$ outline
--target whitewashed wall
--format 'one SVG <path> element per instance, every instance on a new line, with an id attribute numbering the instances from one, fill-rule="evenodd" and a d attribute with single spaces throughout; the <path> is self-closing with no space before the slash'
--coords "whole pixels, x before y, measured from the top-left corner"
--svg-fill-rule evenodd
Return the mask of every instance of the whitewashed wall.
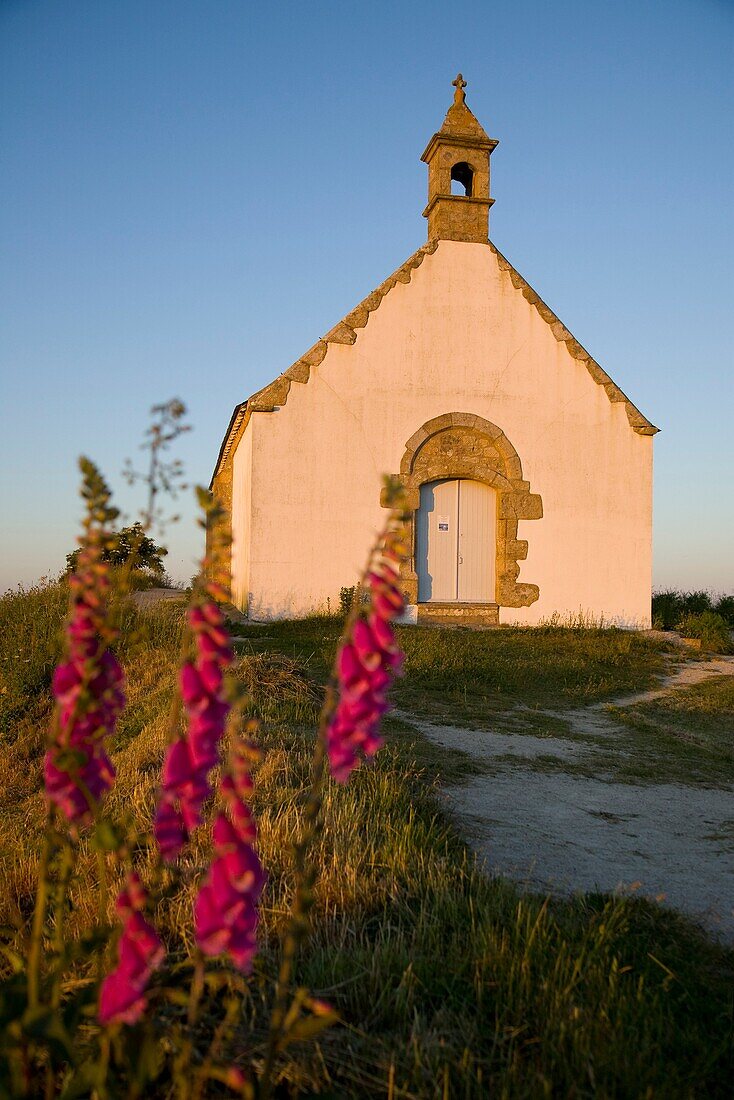
<path id="1" fill-rule="evenodd" d="M 332 344 L 307 384 L 293 384 L 286 405 L 274 413 L 255 413 L 236 454 L 234 468 L 234 590 L 241 607 L 250 593 L 250 615 L 264 617 L 300 615 L 338 599 L 340 586 L 353 584 L 383 514 L 378 501 L 382 473 L 397 472 L 407 439 L 424 423 L 440 414 L 457 411 L 477 414 L 500 426 L 516 449 L 532 492 L 542 495 L 544 518 L 521 522 L 518 537 L 529 540 L 529 553 L 518 578 L 540 585 L 540 599 L 528 609 L 500 609 L 501 622 L 536 623 L 556 613 L 565 616 L 581 613 L 629 625 L 650 625 L 652 438 L 636 434 L 629 425 L 623 403 L 612 404 L 581 363 L 552 334 L 548 325 L 499 267 L 495 253 L 485 245 L 444 241 L 412 274 L 410 284 L 399 284 L 385 297 L 352 346 Z M 248 531 L 248 495 L 251 491 L 252 522 Z"/>

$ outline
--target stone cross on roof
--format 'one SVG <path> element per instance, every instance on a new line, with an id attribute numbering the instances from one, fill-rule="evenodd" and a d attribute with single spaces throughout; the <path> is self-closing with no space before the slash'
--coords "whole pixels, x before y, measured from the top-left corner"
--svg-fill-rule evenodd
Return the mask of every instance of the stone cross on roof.
<path id="1" fill-rule="evenodd" d="M 457 105 L 462 105 L 465 101 L 465 94 L 464 90 L 468 83 L 463 78 L 462 74 L 460 72 L 452 83 L 452 84 L 456 89 L 454 99 L 454 103 Z"/>

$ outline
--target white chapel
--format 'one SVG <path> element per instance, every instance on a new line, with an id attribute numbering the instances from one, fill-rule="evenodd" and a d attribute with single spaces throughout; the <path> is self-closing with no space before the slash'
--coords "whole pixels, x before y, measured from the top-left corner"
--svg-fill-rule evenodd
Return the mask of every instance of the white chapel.
<path id="1" fill-rule="evenodd" d="M 235 407 L 219 452 L 211 486 L 232 519 L 231 577 L 234 603 L 254 619 L 294 617 L 338 605 L 340 589 L 354 585 L 382 516 L 382 475 L 398 474 L 407 488 L 413 552 L 402 568 L 410 619 L 433 622 L 537 624 L 550 618 L 583 616 L 625 626 L 650 626 L 653 426 L 489 239 L 490 159 L 496 146 L 466 104 L 465 83 L 459 74 L 449 112 L 422 155 L 428 172 L 427 242 L 273 382 Z"/>

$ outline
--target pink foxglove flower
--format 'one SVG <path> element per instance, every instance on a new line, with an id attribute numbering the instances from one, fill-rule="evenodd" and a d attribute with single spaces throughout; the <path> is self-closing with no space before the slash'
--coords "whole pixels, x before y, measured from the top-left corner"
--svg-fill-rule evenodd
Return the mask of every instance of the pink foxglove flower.
<path id="1" fill-rule="evenodd" d="M 253 787 L 247 760 L 257 756 L 253 746 L 248 746 L 246 751 L 233 754 L 230 773 L 224 775 L 220 786 L 229 814 L 218 813 L 213 826 L 214 857 L 194 903 L 194 918 L 197 943 L 203 954 L 210 956 L 227 954 L 238 969 L 245 973 L 249 972 L 257 948 L 256 933 L 258 918 L 258 902 L 265 880 L 265 875 L 253 845 L 256 838 L 256 827 L 248 802 Z"/>
<path id="2" fill-rule="evenodd" d="M 124 1023 L 133 1024 L 141 1018 L 147 1006 L 146 990 L 152 973 L 161 966 L 165 953 L 164 946 L 159 936 L 141 912 L 147 899 L 147 894 L 137 874 L 130 873 L 125 889 L 118 896 L 116 908 L 124 923 L 118 944 L 118 966 L 105 977 L 101 987 L 98 1012 L 98 1018 L 103 1025 Z"/>
<path id="3" fill-rule="evenodd" d="M 366 585 L 369 595 L 369 605 L 366 617 L 358 617 L 337 656 L 338 702 L 326 734 L 326 742 L 331 774 L 337 781 L 345 783 L 362 758 L 371 758 L 384 743 L 378 732 L 381 718 L 388 709 L 387 692 L 393 678 L 401 673 L 403 657 L 395 638 L 392 621 L 403 612 L 404 600 L 399 585 L 399 557 L 395 548 L 397 541 L 395 533 L 389 530 L 382 554 L 367 576 Z"/>
<path id="4" fill-rule="evenodd" d="M 215 602 L 207 598 L 189 611 L 189 625 L 194 637 L 195 657 L 181 668 L 179 686 L 187 720 L 186 734 L 168 747 L 163 767 L 162 788 L 155 819 L 155 834 L 163 858 L 169 862 L 177 857 L 191 834 L 200 823 L 202 806 L 211 792 L 208 777 L 211 770 L 219 761 L 219 744 L 223 735 L 230 707 L 224 695 L 223 680 L 224 672 L 232 660 L 232 650 L 223 614 Z"/>
<path id="5" fill-rule="evenodd" d="M 105 741 L 114 731 L 118 717 L 124 706 L 123 675 L 118 661 L 107 645 L 115 637 L 106 620 L 106 602 L 110 584 L 107 563 L 102 560 L 99 541 L 94 541 L 80 550 L 76 571 L 69 581 L 72 593 L 71 612 L 66 629 L 65 661 L 56 668 L 52 685 L 57 704 L 57 724 L 43 765 L 47 799 L 56 805 L 70 822 L 78 823 L 88 820 L 95 806 L 113 785 L 115 770 L 105 748 Z"/>

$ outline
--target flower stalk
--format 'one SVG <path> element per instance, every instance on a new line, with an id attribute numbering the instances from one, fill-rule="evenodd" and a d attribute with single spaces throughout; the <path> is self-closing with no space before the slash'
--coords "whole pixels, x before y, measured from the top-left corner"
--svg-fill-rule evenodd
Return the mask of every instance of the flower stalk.
<path id="1" fill-rule="evenodd" d="M 199 498 L 209 522 L 221 534 L 204 560 L 187 617 L 188 629 L 184 644 L 189 653 L 182 665 L 179 676 L 179 694 L 186 720 L 186 731 L 179 737 L 176 718 L 172 716 L 171 729 L 173 738 L 167 749 L 162 772 L 162 785 L 155 817 L 154 832 L 163 861 L 170 863 L 177 858 L 200 823 L 203 804 L 212 793 L 208 774 L 219 761 L 219 750 L 231 708 L 225 691 L 224 676 L 233 659 L 233 653 L 225 618 L 219 604 L 230 598 L 221 563 L 224 546 L 223 524 L 216 522 L 222 512 L 219 506 L 204 490 L 199 490 Z"/>
<path id="2" fill-rule="evenodd" d="M 67 885 L 73 871 L 75 853 L 67 839 L 57 835 L 57 819 L 73 832 L 96 817 L 99 803 L 114 782 L 114 769 L 105 748 L 105 740 L 113 731 L 125 701 L 120 665 L 109 647 L 118 637 L 108 621 L 109 569 L 102 556 L 111 536 L 110 526 L 119 513 L 110 504 L 111 492 L 93 462 L 81 457 L 82 495 L 86 506 L 76 571 L 70 578 L 70 610 L 65 632 L 65 658 L 55 671 L 52 684 L 56 707 L 44 763 L 44 778 L 47 808 L 46 825 L 28 953 L 28 1006 L 34 1010 L 40 1003 L 42 945 L 51 884 L 50 867 L 58 843 L 64 844 L 61 873 L 56 899 L 56 944 L 60 943 Z M 50 998 L 56 1004 L 59 995 L 56 982 Z M 100 907 L 106 907 L 106 896 L 100 896 Z"/>
<path id="3" fill-rule="evenodd" d="M 212 825 L 212 855 L 193 895 L 194 948 L 187 995 L 173 981 L 158 981 L 156 992 L 184 1009 L 170 1052 L 174 1087 L 181 1096 L 202 1096 L 214 1081 L 244 1097 L 271 1100 L 276 1087 L 276 1061 L 286 1044 L 314 1035 L 337 1019 L 332 1008 L 291 987 L 298 953 L 309 929 L 316 887 L 315 845 L 321 832 L 327 775 L 342 784 L 382 746 L 378 725 L 388 708 L 387 693 L 403 662 L 392 624 L 404 608 L 398 568 L 405 549 L 404 498 L 399 484 L 388 482 L 389 517 L 373 548 L 345 623 L 320 715 L 303 812 L 294 849 L 294 892 L 283 944 L 264 1059 L 255 1085 L 253 1067 L 227 1063 L 227 1051 L 240 1019 L 256 952 L 260 898 L 267 878 L 257 851 L 257 827 L 252 809 L 253 769 L 261 760 L 254 719 L 243 723 L 225 682 L 234 654 L 221 604 L 229 600 L 227 560 L 230 538 L 221 508 L 204 490 L 198 494 L 207 514 L 209 546 L 187 615 L 177 694 L 170 713 L 170 732 L 154 824 L 156 860 L 147 890 L 134 868 L 136 850 L 149 841 L 129 819 L 124 827 L 103 818 L 100 811 L 116 777 L 107 747 L 125 702 L 122 671 L 114 653 L 121 621 L 110 604 L 112 590 L 109 556 L 115 516 L 106 484 L 91 462 L 81 460 L 86 517 L 70 586 L 70 606 L 63 657 L 52 679 L 56 708 L 44 764 L 47 818 L 36 903 L 28 946 L 27 999 L 17 1020 L 16 1061 L 25 1096 L 38 1070 L 49 1098 L 61 1082 L 102 1095 L 126 1081 L 130 1096 L 143 1095 L 159 1073 L 153 1028 L 127 1029 L 142 1023 L 152 1001 L 151 981 L 164 962 L 165 946 L 149 914 L 184 883 L 184 876 L 163 866 L 177 860 L 201 822 L 228 725 L 231 729 L 230 750 L 218 783 L 218 805 Z M 92 825 L 99 880 L 99 915 L 91 936 L 71 949 L 66 946 L 68 892 L 85 828 Z M 84 1031 L 95 1052 L 79 1054 L 76 991 L 62 982 L 69 961 L 90 948 L 97 953 L 97 978 L 79 994 L 84 1017 L 90 993 L 97 992 L 97 1029 Z M 126 875 L 116 901 L 115 962 L 103 945 L 110 940 L 107 885 Z M 205 1016 L 226 1009 L 203 1056 L 198 1040 Z M 74 1020 L 75 1034 L 67 1033 L 66 1019 Z M 174 965 L 171 976 L 190 970 Z"/>
<path id="4" fill-rule="evenodd" d="M 106 749 L 106 740 L 112 734 L 125 703 L 122 669 L 110 647 L 117 638 L 117 631 L 110 625 L 107 609 L 110 588 L 109 565 L 102 554 L 111 537 L 110 525 L 119 513 L 109 505 L 110 491 L 96 467 L 84 457 L 80 462 L 83 478 L 82 493 L 87 503 L 87 512 L 76 571 L 70 576 L 71 606 L 65 633 L 65 659 L 55 670 L 52 687 L 57 704 L 52 735 L 44 763 L 44 777 L 47 801 L 57 807 L 71 826 L 87 824 L 95 815 L 99 804 L 114 782 L 115 771 Z"/>

